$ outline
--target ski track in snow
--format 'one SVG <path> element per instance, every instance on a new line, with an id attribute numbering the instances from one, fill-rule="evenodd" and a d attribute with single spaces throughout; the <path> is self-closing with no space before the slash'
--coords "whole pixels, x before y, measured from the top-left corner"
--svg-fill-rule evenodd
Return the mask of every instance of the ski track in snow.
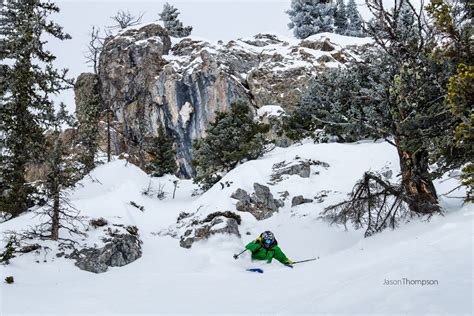
<path id="1" fill-rule="evenodd" d="M 472 205 L 462 205 L 459 200 L 440 195 L 440 202 L 446 211 L 444 216 L 433 216 L 430 221 L 415 219 L 393 231 L 387 230 L 364 240 L 362 230 L 356 231 L 350 227 L 332 226 L 318 218 L 323 207 L 342 200 L 366 170 L 378 171 L 385 167 L 391 169 L 395 177 L 399 172 L 396 150 L 387 143 L 367 141 L 356 144 L 314 144 L 310 142 L 273 150 L 260 159 L 244 163 L 227 174 L 222 181 L 232 182 L 231 187 L 222 189 L 219 183 L 200 197 L 190 196 L 196 186 L 189 180 L 181 180 L 175 200 L 171 199 L 174 177 L 150 178 L 137 167 L 119 160 L 97 167 L 72 194 L 72 203 L 86 216 L 93 218 L 103 217 L 111 223 L 137 225 L 143 244 L 143 256 L 131 264 L 99 274 L 79 270 L 72 260 L 57 257 L 53 242 L 44 242 L 52 251 L 22 255 L 13 259 L 10 265 L 0 267 L 2 279 L 11 274 L 15 277 L 14 285 L 0 284 L 0 315 L 9 315 L 17 313 L 34 315 L 137 314 L 181 313 L 188 314 L 280 314 L 285 315 L 325 313 L 334 314 L 432 314 L 442 313 L 451 315 L 472 314 L 473 211 Z M 229 197 L 238 187 L 252 193 L 254 181 L 269 186 L 276 199 L 284 189 L 291 193 L 279 213 L 264 221 L 256 221 L 249 213 L 242 213 L 241 238 L 217 234 L 206 241 L 195 243 L 191 249 L 180 248 L 178 239 L 154 234 L 173 226 L 180 211 L 199 212 L 203 216 L 214 211 L 235 210 L 235 200 Z M 271 264 L 251 261 L 248 252 L 235 261 L 231 256 L 267 228 L 275 233 L 281 248 L 294 261 L 320 256 L 320 260 L 295 265 L 294 270 L 275 262 Z M 313 165 L 310 179 L 292 175 L 273 185 L 268 184 L 273 164 L 283 161 L 292 162 L 296 156 L 330 163 L 329 169 Z M 323 203 L 312 203 L 291 207 L 291 198 L 297 194 L 312 199 L 320 190 L 332 190 Z M 397 280 L 402 278 L 438 280 L 437 286 L 405 285 L 383 285 L 384 280 Z M 162 201 L 141 195 L 151 180 L 153 185 L 164 184 L 168 197 Z M 29 213 L 0 225 L 1 232 L 21 228 L 34 221 Z M 438 193 L 443 194 L 457 185 L 455 180 L 444 179 L 436 182 Z M 87 243 L 100 245 L 101 228 L 89 232 Z M 129 205 L 130 200 L 145 207 L 144 213 Z M 246 272 L 246 268 L 263 268 L 264 274 Z M 451 196 L 460 196 L 464 192 L 454 191 Z"/>

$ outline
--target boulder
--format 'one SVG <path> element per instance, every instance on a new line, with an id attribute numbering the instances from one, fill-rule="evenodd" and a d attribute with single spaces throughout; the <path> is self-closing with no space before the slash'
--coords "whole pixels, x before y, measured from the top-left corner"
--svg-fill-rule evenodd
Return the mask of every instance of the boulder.
<path id="1" fill-rule="evenodd" d="M 314 200 L 305 198 L 301 195 L 297 195 L 299 196 L 294 196 L 292 199 L 292 207 L 303 204 L 308 203 L 314 202 L 312 201 Z"/>
<path id="2" fill-rule="evenodd" d="M 185 232 L 180 239 L 180 246 L 184 248 L 191 248 L 193 243 L 202 240 L 208 239 L 210 236 L 218 234 L 228 234 L 240 237 L 240 233 L 238 227 L 241 223 L 241 219 L 239 215 L 229 211 L 224 212 L 215 212 L 210 214 L 202 220 L 193 219 L 190 223 Z"/>
<path id="3" fill-rule="evenodd" d="M 250 197 L 246 191 L 242 189 L 238 188 L 234 193 L 232 193 L 230 197 L 234 199 L 236 199 L 240 201 L 245 203 L 250 202 Z"/>
<path id="4" fill-rule="evenodd" d="M 141 242 L 136 235 L 125 234 L 117 235 L 107 242 L 105 246 L 101 248 L 85 248 L 78 251 L 74 251 L 69 257 L 75 259 L 76 261 L 75 265 L 83 270 L 95 273 L 102 273 L 107 271 L 109 267 L 118 267 L 126 265 L 140 258 L 142 254 L 141 247 Z"/>
<path id="5" fill-rule="evenodd" d="M 328 163 L 316 160 L 309 159 L 305 160 L 301 160 L 299 157 L 295 157 L 296 162 L 292 162 L 288 163 L 284 161 L 277 163 L 272 166 L 273 172 L 270 179 L 273 183 L 279 182 L 284 180 L 286 176 L 293 175 L 297 175 L 303 178 L 309 178 L 311 174 L 311 166 L 318 166 L 322 167 L 326 169 L 330 166 Z"/>
<path id="6" fill-rule="evenodd" d="M 254 183 L 254 192 L 251 197 L 246 192 L 240 188 L 231 195 L 231 197 L 238 200 L 236 207 L 238 211 L 251 213 L 257 220 L 262 220 L 270 217 L 282 207 L 285 204 L 280 200 L 275 199 L 270 191 L 269 187 L 265 186 L 258 183 Z"/>
<path id="7" fill-rule="evenodd" d="M 282 180 L 284 175 L 297 175 L 303 178 L 309 178 L 311 171 L 311 164 L 307 161 L 301 161 L 295 164 L 289 166 L 283 162 L 283 163 L 274 164 L 272 168 L 274 170 L 270 178 L 272 182 L 278 182 Z"/>

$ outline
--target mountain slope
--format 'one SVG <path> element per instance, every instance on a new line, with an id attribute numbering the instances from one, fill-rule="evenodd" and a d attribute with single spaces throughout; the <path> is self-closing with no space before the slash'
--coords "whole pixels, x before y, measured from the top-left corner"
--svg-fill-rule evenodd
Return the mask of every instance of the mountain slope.
<path id="1" fill-rule="evenodd" d="M 141 195 L 151 180 L 153 185 L 164 184 L 166 192 L 171 192 L 173 176 L 151 179 L 138 168 L 121 160 L 97 167 L 71 195 L 72 201 L 82 214 L 91 218 L 105 217 L 110 223 L 137 225 L 143 243 L 143 257 L 121 268 L 111 268 L 104 274 L 95 274 L 79 270 L 70 259 L 57 258 L 54 243 L 44 242 L 51 250 L 27 254 L 14 259 L 10 265 L 0 267 L 1 276 L 14 275 L 14 285 L 1 284 L 1 315 L 17 313 L 42 314 L 84 314 L 98 312 L 102 314 L 179 313 L 257 314 L 334 313 L 359 313 L 472 314 L 472 234 L 474 210 L 471 205 L 461 207 L 459 200 L 441 196 L 441 202 L 446 210 L 445 216 L 433 216 L 430 221 L 415 219 L 394 231 L 388 230 L 369 238 L 363 238 L 363 231 L 355 231 L 350 227 L 331 226 L 318 218 L 323 207 L 346 197 L 357 179 L 367 170 L 391 170 L 394 176 L 398 173 L 396 150 L 387 143 L 364 142 L 357 144 L 315 144 L 307 142 L 286 148 L 277 148 L 260 159 L 244 163 L 226 175 L 221 182 L 232 183 L 223 189 L 218 184 L 200 197 L 190 196 L 195 187 L 189 180 L 181 180 L 174 201 L 170 195 L 162 201 Z M 177 239 L 164 233 L 176 229 L 176 218 L 182 210 L 203 216 L 214 211 L 235 210 L 236 200 L 229 197 L 238 187 L 251 192 L 254 182 L 267 185 L 275 197 L 287 189 L 289 195 L 280 211 L 266 220 L 258 221 L 249 213 L 239 212 L 243 220 L 239 228 L 242 238 L 225 235 L 215 235 L 208 240 L 194 243 L 191 249 L 181 248 Z M 291 260 L 299 260 L 319 256 L 319 260 L 298 265 L 291 269 L 275 262 L 269 265 L 250 261 L 248 253 L 235 261 L 231 255 L 240 251 L 245 244 L 267 228 L 275 233 L 281 247 Z M 330 166 L 313 165 L 308 179 L 297 175 L 285 176 L 279 183 L 269 184 L 273 165 L 282 161 L 294 163 L 296 155 L 299 160 L 310 159 L 326 162 Z M 297 195 L 312 198 L 323 190 L 329 191 L 325 200 L 291 207 L 291 198 Z M 2 231 L 21 228 L 35 220 L 28 214 L 0 225 Z M 384 280 L 436 280 L 438 285 L 384 285 Z M 456 185 L 454 180 L 445 179 L 436 186 L 441 195 Z M 100 244 L 101 229 L 91 230 L 87 242 Z M 244 272 L 248 267 L 262 267 L 265 274 Z M 128 204 L 132 200 L 146 208 L 143 213 Z M 462 195 L 455 191 L 452 196 Z"/>

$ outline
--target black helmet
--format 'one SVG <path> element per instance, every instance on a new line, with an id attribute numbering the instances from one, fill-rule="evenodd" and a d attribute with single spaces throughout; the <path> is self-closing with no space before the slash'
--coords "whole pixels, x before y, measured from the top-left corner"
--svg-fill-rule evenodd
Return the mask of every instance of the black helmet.
<path id="1" fill-rule="evenodd" d="M 262 233 L 261 233 L 260 237 L 263 245 L 268 248 L 272 247 L 277 244 L 277 242 L 274 235 L 271 231 L 266 231 Z"/>

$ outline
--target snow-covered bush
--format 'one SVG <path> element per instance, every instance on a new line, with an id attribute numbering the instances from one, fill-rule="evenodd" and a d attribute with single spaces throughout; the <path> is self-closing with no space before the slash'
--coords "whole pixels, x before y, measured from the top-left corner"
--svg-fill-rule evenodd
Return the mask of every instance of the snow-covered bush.
<path id="1" fill-rule="evenodd" d="M 182 23 L 178 18 L 179 13 L 178 9 L 168 3 L 165 3 L 163 10 L 159 15 L 160 16 L 160 20 L 164 22 L 164 26 L 169 32 L 171 36 L 176 37 L 185 37 L 190 35 L 192 30 L 191 26 L 184 27 Z"/>

